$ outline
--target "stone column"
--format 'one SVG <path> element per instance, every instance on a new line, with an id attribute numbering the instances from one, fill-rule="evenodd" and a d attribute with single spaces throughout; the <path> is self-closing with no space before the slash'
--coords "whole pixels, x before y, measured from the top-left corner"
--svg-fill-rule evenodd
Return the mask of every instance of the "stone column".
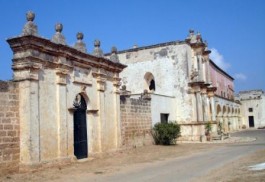
<path id="1" fill-rule="evenodd" d="M 201 90 L 202 96 L 202 105 L 203 119 L 204 123 L 206 121 L 209 121 L 209 107 L 207 101 L 207 92 L 206 88 L 204 88 Z"/>
<path id="2" fill-rule="evenodd" d="M 20 163 L 23 165 L 27 165 L 36 164 L 40 162 L 40 145 L 39 140 L 40 134 L 39 111 L 39 69 L 41 69 L 37 66 L 33 66 L 27 69 L 23 70 L 20 75 L 18 69 L 14 75 L 14 80 L 19 81 L 19 96 L 20 100 L 19 104 L 20 126 Z M 23 78 L 22 80 L 21 75 Z M 15 76 L 18 75 L 18 77 Z"/>
<path id="3" fill-rule="evenodd" d="M 213 121 L 216 121 L 216 112 L 215 107 L 216 109 L 215 105 L 214 96 L 214 91 L 217 89 L 213 87 L 209 87 L 208 89 L 207 87 L 208 95 L 209 99 L 210 97 L 211 108 L 212 114 L 211 118 L 212 116 L 211 120 Z"/>
<path id="4" fill-rule="evenodd" d="M 233 129 L 233 124 L 232 117 L 231 116 L 227 116 L 227 123 L 228 131 L 232 131 Z M 230 123 L 230 124 L 229 125 L 229 123 Z"/>
<path id="5" fill-rule="evenodd" d="M 223 116 L 223 121 L 224 131 L 227 132 L 228 132 L 228 117 L 227 116 Z"/>
<path id="6" fill-rule="evenodd" d="M 56 73 L 57 75 L 57 115 L 58 135 L 58 157 L 61 158 L 66 158 L 68 154 L 67 149 L 68 151 L 68 143 L 67 138 L 68 133 L 67 128 L 68 128 L 67 115 L 67 103 L 66 84 L 66 78 L 68 74 L 67 70 L 57 69 Z"/>
<path id="7" fill-rule="evenodd" d="M 215 118 L 216 114 L 215 107 L 214 97 L 212 97 L 214 96 L 210 97 L 211 106 L 212 114 L 212 119 L 211 117 L 212 121 L 216 121 L 216 116 Z"/>
<path id="8" fill-rule="evenodd" d="M 217 116 L 218 120 L 221 124 L 223 131 L 224 129 L 224 121 L 222 116 Z"/>
<path id="9" fill-rule="evenodd" d="M 239 129 L 242 129 L 242 125 L 241 118 L 240 116 L 237 116 L 238 126 L 239 124 Z"/>
<path id="10" fill-rule="evenodd" d="M 197 121 L 198 121 L 202 122 L 203 120 L 203 113 L 202 104 L 202 100 L 200 91 L 196 91 L 195 95 L 196 93 L 196 101 L 197 105 L 196 103 L 197 115 Z"/>
<path id="11" fill-rule="evenodd" d="M 98 134 L 98 152 L 102 152 L 103 151 L 102 147 L 103 139 L 102 137 L 104 134 L 102 130 L 102 125 L 104 126 L 105 122 L 106 124 L 105 111 L 105 93 L 106 78 L 106 74 L 104 74 L 102 70 L 99 69 L 98 72 L 93 72 L 92 74 L 94 78 L 96 78 L 97 85 L 98 97 L 98 110 L 99 108 L 98 115 L 99 113 L 98 122 L 97 132 Z"/>
<path id="12" fill-rule="evenodd" d="M 192 98 L 192 110 L 193 114 L 192 121 L 198 121 L 197 115 L 198 117 L 197 110 L 197 104 L 196 93 L 192 93 L 194 94 L 191 94 Z"/>
<path id="13" fill-rule="evenodd" d="M 234 121 L 236 125 L 236 128 L 234 129 L 239 130 L 239 127 L 237 118 L 234 114 Z"/>
<path id="14" fill-rule="evenodd" d="M 114 94 L 114 108 L 116 108 L 115 112 L 115 116 L 114 120 L 116 123 L 115 130 L 116 128 L 115 136 L 116 140 L 116 148 L 119 148 L 121 145 L 121 126 L 120 109 L 120 93 L 119 89 L 120 85 L 120 80 L 118 73 L 116 73 L 114 79 L 113 78 Z"/>

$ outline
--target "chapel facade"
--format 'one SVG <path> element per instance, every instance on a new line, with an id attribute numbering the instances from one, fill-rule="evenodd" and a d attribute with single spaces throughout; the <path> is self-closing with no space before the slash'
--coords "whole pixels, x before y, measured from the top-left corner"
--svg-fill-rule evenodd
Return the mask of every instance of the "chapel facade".
<path id="1" fill-rule="evenodd" d="M 27 12 L 27 22 L 24 27 L 21 35 L 7 40 L 13 52 L 13 80 L 9 83 L 3 83 L 3 88 L 1 94 L 1 127 L 3 126 L 1 133 L 1 146 L 0 169 L 27 170 L 36 169 L 46 164 L 63 163 L 78 159 L 86 158 L 91 154 L 114 151 L 120 148 L 121 139 L 120 122 L 120 106 L 119 85 L 120 81 L 119 74 L 126 66 L 118 62 L 114 62 L 109 59 L 104 58 L 100 46 L 100 41 L 96 40 L 94 44 L 95 47 L 93 53 L 87 53 L 82 33 L 77 33 L 77 43 L 72 47 L 68 46 L 62 32 L 63 28 L 63 24 L 56 24 L 54 36 L 49 40 L 41 37 L 38 33 L 38 27 L 34 22 L 35 14 L 32 12 Z M 16 113 L 11 112 L 13 109 Z"/>

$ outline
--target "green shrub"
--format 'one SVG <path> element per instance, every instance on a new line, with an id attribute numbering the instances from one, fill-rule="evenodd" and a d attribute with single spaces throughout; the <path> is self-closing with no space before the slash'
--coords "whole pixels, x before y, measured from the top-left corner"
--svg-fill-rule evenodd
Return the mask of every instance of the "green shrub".
<path id="1" fill-rule="evenodd" d="M 177 139 L 180 135 L 180 125 L 176 123 L 170 122 L 168 123 L 156 123 L 153 128 L 153 136 L 155 143 L 155 144 L 160 145 L 166 145 L 175 144 L 175 139 Z"/>

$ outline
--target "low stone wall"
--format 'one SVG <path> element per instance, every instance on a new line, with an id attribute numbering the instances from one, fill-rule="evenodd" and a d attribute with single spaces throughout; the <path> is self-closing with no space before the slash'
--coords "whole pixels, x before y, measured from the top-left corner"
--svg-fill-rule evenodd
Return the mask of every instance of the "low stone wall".
<path id="1" fill-rule="evenodd" d="M 124 148 L 139 147 L 137 146 L 149 145 L 153 143 L 153 141 L 151 133 L 152 124 L 151 115 L 151 104 L 149 100 L 133 99 L 127 98 L 125 99 L 121 99 L 121 105 L 120 103 L 121 111 L 121 127 L 122 143 L 122 147 Z"/>
<path id="2" fill-rule="evenodd" d="M 19 94 L 18 85 L 13 82 L 6 82 L 0 81 L 0 174 L 4 174 L 18 171 L 19 167 L 20 150 L 19 145 L 20 138 L 19 137 L 19 132 L 20 128 L 19 121 Z"/>
<path id="3" fill-rule="evenodd" d="M 177 139 L 179 142 L 184 141 L 200 141 L 202 136 L 205 136 L 205 124 L 207 123 L 198 123 L 194 122 L 192 123 L 184 124 L 180 124 L 181 128 L 181 137 L 180 137 Z M 217 133 L 217 123 L 212 123 L 212 133 Z"/>

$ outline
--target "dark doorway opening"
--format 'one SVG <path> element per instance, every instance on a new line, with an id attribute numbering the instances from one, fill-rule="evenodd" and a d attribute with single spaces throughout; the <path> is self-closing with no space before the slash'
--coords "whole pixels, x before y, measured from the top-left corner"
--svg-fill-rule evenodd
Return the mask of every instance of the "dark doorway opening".
<path id="1" fill-rule="evenodd" d="M 152 79 L 150 82 L 149 89 L 151 92 L 151 90 L 155 91 L 155 81 Z"/>
<path id="2" fill-rule="evenodd" d="M 161 123 L 168 123 L 168 120 L 169 114 L 167 114 L 161 113 L 160 115 L 161 119 Z"/>
<path id="3" fill-rule="evenodd" d="M 88 154 L 87 136 L 87 132 L 86 113 L 87 107 L 86 102 L 82 95 L 80 94 L 79 93 L 76 97 L 76 99 L 74 105 L 76 110 L 74 112 L 74 155 L 75 155 L 77 159 L 87 158 Z"/>
<path id="4" fill-rule="evenodd" d="M 249 116 L 249 127 L 255 127 L 254 124 L 254 116 Z"/>

